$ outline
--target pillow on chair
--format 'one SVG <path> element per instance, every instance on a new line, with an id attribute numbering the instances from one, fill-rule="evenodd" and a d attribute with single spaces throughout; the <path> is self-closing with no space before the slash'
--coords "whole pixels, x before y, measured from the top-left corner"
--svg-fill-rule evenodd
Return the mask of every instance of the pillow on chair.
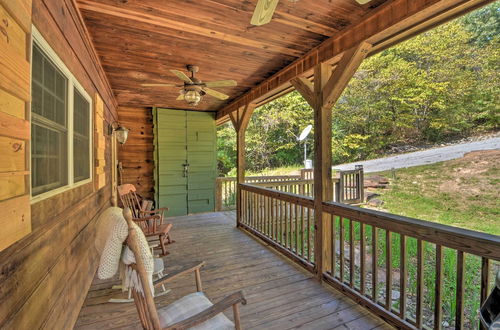
<path id="1" fill-rule="evenodd" d="M 131 250 L 127 249 L 123 250 L 123 259 L 122 254 L 123 244 L 128 236 L 128 226 L 126 221 L 122 214 L 123 210 L 117 207 L 110 207 L 103 212 L 100 217 L 110 218 L 107 220 L 114 223 L 107 239 L 101 258 L 97 274 L 99 279 L 109 279 L 117 273 L 119 267 L 120 257 L 125 264 L 135 263 L 135 259 Z M 137 224 L 133 223 L 133 226 L 136 232 L 141 253 L 141 257 L 145 264 L 146 272 L 153 274 L 154 264 L 152 255 L 147 240 L 142 231 Z"/>
<path id="2" fill-rule="evenodd" d="M 112 277 L 117 273 L 121 256 L 123 244 L 128 235 L 128 227 L 122 213 L 122 209 L 117 207 L 110 207 L 103 212 L 99 218 L 103 218 L 107 221 L 109 221 L 112 229 L 107 238 L 102 255 L 101 255 L 99 267 L 97 273 L 98 279 L 108 279 Z"/>

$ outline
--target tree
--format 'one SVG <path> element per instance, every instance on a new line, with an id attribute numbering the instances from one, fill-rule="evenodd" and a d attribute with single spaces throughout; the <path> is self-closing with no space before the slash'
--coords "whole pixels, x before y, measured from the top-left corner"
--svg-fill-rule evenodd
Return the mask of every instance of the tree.
<path id="1" fill-rule="evenodd" d="M 468 15 L 431 30 L 366 59 L 352 79 L 341 97 L 333 109 L 332 124 L 332 153 L 334 164 L 373 158 L 398 145 L 432 143 L 489 130 L 498 130 L 500 126 L 500 2 L 495 2 Z M 247 131 L 247 162 L 249 170 L 258 171 L 265 168 L 301 164 L 302 150 L 295 137 L 305 126 L 313 123 L 313 111 L 298 92 L 293 92 L 255 110 Z M 231 126 L 219 128 L 219 169 L 226 174 L 235 163 L 235 135 Z"/>

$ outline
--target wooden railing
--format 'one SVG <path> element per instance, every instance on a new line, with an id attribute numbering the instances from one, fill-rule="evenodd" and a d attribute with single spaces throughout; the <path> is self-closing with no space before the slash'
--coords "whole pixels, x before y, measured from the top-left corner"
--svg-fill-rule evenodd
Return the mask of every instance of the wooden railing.
<path id="1" fill-rule="evenodd" d="M 339 195 L 339 199 L 334 199 L 334 201 L 350 204 L 354 204 L 363 202 L 364 198 L 364 173 L 362 167 L 353 170 L 339 171 L 339 182 L 338 189 L 340 189 L 335 191 Z"/>
<path id="2" fill-rule="evenodd" d="M 477 310 L 488 294 L 494 277 L 491 273 L 500 269 L 500 237 L 482 233 L 332 202 L 323 202 L 323 257 L 321 270 L 315 269 L 314 240 L 319 238 L 314 235 L 314 206 L 312 198 L 243 183 L 240 187 L 242 202 L 242 211 L 240 217 L 240 226 L 268 243 L 312 272 L 320 272 L 326 282 L 349 295 L 358 302 L 398 327 L 413 329 L 433 328 L 437 329 L 446 328 L 470 329 L 479 327 Z"/>
<path id="3" fill-rule="evenodd" d="M 283 182 L 275 182 L 255 183 L 252 185 L 263 187 L 280 191 L 308 197 L 314 197 L 314 180 L 310 179 L 308 180 L 299 180 Z M 337 177 L 332 180 L 333 201 L 338 201 L 341 196 L 340 181 Z"/>
<path id="4" fill-rule="evenodd" d="M 253 176 L 245 177 L 245 183 L 255 184 L 264 187 L 305 196 L 313 197 L 313 169 L 302 169 L 299 175 L 265 176 Z M 364 199 L 363 172 L 362 168 L 348 171 L 338 171 L 338 178 L 332 178 L 333 190 L 333 201 L 352 204 L 362 203 Z M 220 177 L 216 179 L 216 192 L 215 211 L 231 210 L 236 208 L 236 177 Z"/>
<path id="5" fill-rule="evenodd" d="M 314 269 L 314 207 L 312 198 L 305 197 L 290 193 L 286 193 L 271 189 L 248 184 L 242 184 L 240 189 L 242 210 L 240 217 L 240 225 L 255 235 L 274 246 L 294 260 L 298 262 L 311 271 Z"/>
<path id="6" fill-rule="evenodd" d="M 236 177 L 218 177 L 216 180 L 216 186 L 215 211 L 218 211 L 235 209 L 236 205 Z M 245 182 L 248 183 L 283 182 L 295 181 L 301 179 L 300 175 L 283 175 L 281 176 L 251 176 L 245 177 Z"/>

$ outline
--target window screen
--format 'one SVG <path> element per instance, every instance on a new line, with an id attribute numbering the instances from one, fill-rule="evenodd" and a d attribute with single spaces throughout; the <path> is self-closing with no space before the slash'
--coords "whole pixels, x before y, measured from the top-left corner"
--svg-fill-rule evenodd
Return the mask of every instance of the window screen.
<path id="1" fill-rule="evenodd" d="M 31 146 L 32 190 L 33 196 L 67 184 L 67 156 L 68 152 L 67 139 L 67 92 L 68 80 L 42 52 L 37 45 L 33 43 L 32 74 L 32 128 L 31 132 L 32 138 Z"/>
<path id="2" fill-rule="evenodd" d="M 76 182 L 90 178 L 90 154 L 89 147 L 90 142 L 89 135 L 90 103 L 74 88 L 74 110 L 73 114 L 74 116 L 73 133 L 74 167 L 74 182 Z"/>

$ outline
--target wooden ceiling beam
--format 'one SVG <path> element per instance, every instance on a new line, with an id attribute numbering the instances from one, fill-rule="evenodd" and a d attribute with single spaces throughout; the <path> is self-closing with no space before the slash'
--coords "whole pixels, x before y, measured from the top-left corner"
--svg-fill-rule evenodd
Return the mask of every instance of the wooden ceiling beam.
<path id="1" fill-rule="evenodd" d="M 344 52 L 343 56 L 335 68 L 332 75 L 326 83 L 323 89 L 323 106 L 331 108 L 340 96 L 350 80 L 373 46 L 366 42 L 361 42 L 360 44 Z"/>
<path id="2" fill-rule="evenodd" d="M 339 60 L 342 53 L 363 41 L 373 45 L 371 52 L 367 55 L 373 55 L 382 48 L 377 45 L 382 44 L 386 48 L 400 41 L 401 35 L 405 36 L 411 31 L 411 35 L 419 33 L 486 4 L 490 3 L 495 0 L 395 0 L 382 5 L 358 23 L 351 26 L 325 41 L 294 62 L 270 77 L 257 86 L 217 112 L 217 119 L 221 119 L 245 104 L 260 102 L 263 96 L 279 90 L 293 79 L 311 71 L 317 64 L 325 62 L 332 64 Z M 427 23 L 429 20 L 432 24 Z"/>
<path id="3" fill-rule="evenodd" d="M 92 0 L 79 0 L 78 3 L 80 9 L 114 17 L 122 18 L 153 25 L 211 38 L 225 42 L 229 42 L 263 50 L 276 53 L 287 53 L 298 57 L 303 53 L 298 50 L 269 43 L 218 31 L 214 29 L 206 28 L 200 25 L 196 25 L 190 24 L 185 21 L 170 19 L 152 14 L 134 11 L 119 7 L 96 2 Z"/>
<path id="4" fill-rule="evenodd" d="M 291 83 L 294 87 L 303 97 L 308 103 L 311 107 L 315 107 L 316 106 L 316 102 L 314 92 L 314 87 L 313 83 L 306 78 L 302 77 L 299 77 L 295 78 L 290 81 Z"/>

